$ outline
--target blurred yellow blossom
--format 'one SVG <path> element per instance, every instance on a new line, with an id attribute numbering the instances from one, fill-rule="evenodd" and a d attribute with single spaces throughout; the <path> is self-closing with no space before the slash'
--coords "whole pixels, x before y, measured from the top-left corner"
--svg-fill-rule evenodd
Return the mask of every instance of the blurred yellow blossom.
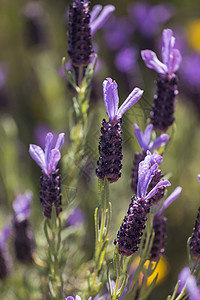
<path id="1" fill-rule="evenodd" d="M 191 19 L 191 21 L 187 24 L 186 31 L 188 41 L 190 46 L 195 50 L 199 52 L 200 52 L 200 18 L 195 18 L 197 19 Z"/>

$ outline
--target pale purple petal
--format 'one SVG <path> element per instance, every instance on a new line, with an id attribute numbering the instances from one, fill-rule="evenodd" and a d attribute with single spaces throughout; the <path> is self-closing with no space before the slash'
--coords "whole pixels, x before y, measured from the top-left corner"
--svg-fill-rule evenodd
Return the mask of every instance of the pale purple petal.
<path id="1" fill-rule="evenodd" d="M 11 227 L 9 226 L 5 227 L 4 227 L 2 231 L 0 233 L 0 248 L 3 248 L 5 245 L 5 243 L 9 236 L 11 235 L 12 231 Z"/>
<path id="2" fill-rule="evenodd" d="M 149 124 L 149 126 L 148 124 L 144 132 L 144 137 L 147 144 L 148 145 L 150 141 L 152 133 L 153 128 L 153 124 Z"/>
<path id="3" fill-rule="evenodd" d="M 189 294 L 189 299 L 192 300 L 199 300 L 200 298 L 200 289 L 197 285 L 197 283 L 196 278 L 192 275 L 191 274 L 189 267 L 184 267 L 180 273 L 178 277 L 178 279 L 180 282 L 178 289 L 178 291 L 180 294 L 182 290 L 184 287 L 186 283 L 187 285 L 187 287 L 186 287 Z"/>
<path id="4" fill-rule="evenodd" d="M 56 170 L 57 165 L 61 157 L 61 155 L 60 151 L 56 149 L 52 149 L 50 155 L 49 161 L 47 166 L 48 170 L 47 168 L 48 175 L 49 175 Z"/>
<path id="5" fill-rule="evenodd" d="M 134 132 L 138 142 L 142 150 L 145 151 L 148 149 L 148 143 L 146 143 L 142 130 L 140 129 L 136 123 L 133 124 L 133 125 L 135 129 L 135 131 Z"/>
<path id="6" fill-rule="evenodd" d="M 30 144 L 29 151 L 30 154 L 33 160 L 35 160 L 35 161 L 41 168 L 44 172 L 46 174 L 47 174 L 47 170 L 46 165 L 44 152 L 41 148 L 41 147 L 38 146 L 33 144 Z"/>
<path id="7" fill-rule="evenodd" d="M 50 158 L 51 146 L 52 148 L 53 135 L 50 131 L 46 136 L 45 143 L 45 148 L 44 152 L 45 156 L 45 160 L 47 168 L 48 168 L 48 166 Z"/>
<path id="8" fill-rule="evenodd" d="M 98 4 L 96 5 L 94 5 L 90 13 L 90 23 L 92 23 L 99 14 L 102 9 L 102 5 Z"/>
<path id="9" fill-rule="evenodd" d="M 162 35 L 163 42 L 162 51 L 162 60 L 164 64 L 168 67 L 169 61 L 170 61 L 170 57 L 172 54 L 173 49 L 175 42 L 175 37 L 174 39 L 172 30 L 168 29 L 164 29 Z"/>
<path id="10" fill-rule="evenodd" d="M 173 49 L 172 56 L 168 66 L 168 69 L 169 73 L 173 73 L 177 71 L 179 69 L 182 59 L 182 57 L 179 50 L 177 49 Z"/>
<path id="11" fill-rule="evenodd" d="M 158 182 L 154 188 L 148 193 L 144 199 L 149 199 L 153 197 L 158 191 L 159 188 L 167 186 L 170 186 L 171 184 L 168 180 L 164 180 L 159 182 Z"/>
<path id="12" fill-rule="evenodd" d="M 75 300 L 81 300 L 81 297 L 77 295 L 75 296 Z"/>
<path id="13" fill-rule="evenodd" d="M 139 101 L 143 94 L 143 90 L 139 89 L 140 88 L 135 88 L 130 94 L 124 102 L 120 107 L 118 111 L 118 117 L 121 118 L 123 114 L 135 104 Z"/>
<path id="14" fill-rule="evenodd" d="M 166 74 L 168 71 L 168 69 L 166 65 L 164 64 L 159 60 L 154 52 L 150 50 L 142 50 L 141 53 L 142 58 L 148 68 L 153 69 L 160 74 Z"/>
<path id="15" fill-rule="evenodd" d="M 60 133 L 57 140 L 55 147 L 55 149 L 60 150 L 60 149 L 64 142 L 64 136 L 65 134 L 64 133 Z"/>
<path id="16" fill-rule="evenodd" d="M 104 101 L 108 116 L 110 121 L 111 121 L 117 116 L 119 101 L 117 86 L 117 83 L 110 78 L 107 78 L 103 83 L 103 87 Z"/>
<path id="17" fill-rule="evenodd" d="M 90 25 L 91 29 L 91 35 L 94 36 L 95 32 L 103 26 L 104 24 L 108 19 L 113 12 L 114 12 L 115 8 L 113 5 L 106 5 L 101 12 L 97 18 L 96 16 L 96 19 L 92 21 Z"/>
<path id="18" fill-rule="evenodd" d="M 182 189 L 179 185 L 170 195 L 164 202 L 163 205 L 156 214 L 157 215 L 159 215 L 160 216 L 166 208 L 174 202 L 179 196 L 182 190 Z"/>
<path id="19" fill-rule="evenodd" d="M 200 174 L 197 175 L 199 176 L 197 176 L 200 183 Z"/>
<path id="20" fill-rule="evenodd" d="M 15 213 L 15 217 L 19 222 L 24 220 L 25 219 L 29 218 L 30 214 L 30 209 L 32 198 L 33 196 L 31 191 L 27 191 L 25 194 L 21 194 L 17 196 L 13 203 L 13 208 Z"/>
<path id="21" fill-rule="evenodd" d="M 65 300 L 74 300 L 74 297 L 70 296 L 69 295 L 66 299 L 65 297 Z"/>
<path id="22" fill-rule="evenodd" d="M 158 149 L 158 148 L 163 146 L 168 142 L 169 138 L 170 137 L 166 134 L 162 134 L 157 138 L 155 139 L 157 140 L 152 141 L 149 145 L 149 147 L 148 147 L 151 152 L 156 149 Z"/>

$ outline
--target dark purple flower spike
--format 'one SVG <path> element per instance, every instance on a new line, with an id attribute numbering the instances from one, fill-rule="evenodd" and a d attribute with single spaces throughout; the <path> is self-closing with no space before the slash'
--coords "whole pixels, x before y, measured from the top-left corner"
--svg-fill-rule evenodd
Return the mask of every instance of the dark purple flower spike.
<path id="1" fill-rule="evenodd" d="M 146 155 L 146 151 L 149 150 L 151 152 L 158 148 L 163 146 L 168 142 L 169 138 L 170 137 L 166 134 L 162 134 L 157 138 L 153 141 L 150 142 L 152 134 L 153 126 L 152 124 L 147 125 L 146 130 L 145 128 L 144 134 L 142 131 L 138 126 L 137 124 L 133 124 L 133 125 L 135 129 L 135 135 L 141 148 L 142 152 L 142 153 L 137 152 L 135 155 L 134 162 L 132 170 L 132 176 L 131 187 L 136 194 L 137 190 L 138 174 L 138 169 L 140 161 L 144 160 L 144 159 Z M 156 185 L 157 182 L 162 178 L 162 174 L 160 170 L 158 170 L 157 178 L 154 177 L 154 182 L 151 183 L 151 188 Z M 160 195 L 160 197 L 157 193 L 155 198 L 159 199 L 164 195 Z M 164 193 L 164 187 L 162 190 L 163 190 Z"/>
<path id="2" fill-rule="evenodd" d="M 150 261 L 158 261 L 165 251 L 166 231 L 166 224 L 167 218 L 162 216 L 161 215 L 165 209 L 175 201 L 179 196 L 182 190 L 182 188 L 178 186 L 164 202 L 162 206 L 157 212 L 154 217 L 153 222 L 153 229 L 155 234 L 151 251 Z"/>
<path id="3" fill-rule="evenodd" d="M 12 268 L 12 259 L 7 249 L 6 244 L 7 239 L 9 238 L 12 232 L 11 228 L 9 227 L 4 227 L 4 228 L 0 233 L 0 280 L 4 280 L 10 275 Z"/>
<path id="4" fill-rule="evenodd" d="M 117 238 L 114 242 L 115 245 L 118 244 L 118 250 L 121 255 L 129 256 L 138 250 L 142 234 L 145 228 L 147 219 L 147 215 L 150 210 L 152 204 L 150 200 L 158 191 L 161 187 L 170 185 L 170 182 L 167 180 L 158 182 L 156 186 L 149 192 L 147 192 L 149 185 L 153 178 L 158 167 L 158 163 L 162 162 L 162 157 L 156 153 L 152 154 L 147 151 L 147 155 L 143 161 L 139 165 L 138 176 L 138 180 L 137 197 L 135 196 L 132 197 L 127 214 L 124 218 L 117 235 Z"/>
<path id="5" fill-rule="evenodd" d="M 158 59 L 156 54 L 150 50 L 145 50 L 141 51 L 141 55 L 147 67 L 153 69 L 158 73 L 157 88 L 157 95 L 154 96 L 154 104 L 150 115 L 151 121 L 155 129 L 162 131 L 166 131 L 170 125 L 171 126 L 174 121 L 174 104 L 175 98 L 178 93 L 177 86 L 177 78 L 175 74 L 179 67 L 182 59 L 179 50 L 174 48 L 175 44 L 175 38 L 171 29 L 165 29 L 162 36 L 163 40 L 162 53 L 162 62 Z"/>
<path id="6" fill-rule="evenodd" d="M 44 208 L 44 214 L 47 218 L 51 219 L 52 206 L 54 203 L 56 210 L 57 217 L 62 210 L 61 205 L 61 185 L 60 180 L 61 176 L 58 173 L 60 169 L 56 169 L 59 161 L 61 157 L 60 150 L 61 147 L 64 142 L 64 133 L 59 134 L 55 147 L 52 150 L 52 146 L 53 134 L 49 132 L 46 137 L 45 150 L 40 147 L 36 145 L 31 144 L 29 150 L 31 156 L 41 168 L 43 174 L 40 178 L 40 201 Z"/>
<path id="7" fill-rule="evenodd" d="M 13 224 L 14 238 L 13 236 L 14 242 L 15 254 L 17 259 L 22 263 L 29 263 L 33 261 L 33 253 L 35 246 L 34 235 L 29 221 L 30 213 L 30 209 L 32 198 L 32 194 L 29 190 L 25 194 L 21 194 L 17 196 L 13 203 L 14 215 Z"/>
<path id="8" fill-rule="evenodd" d="M 110 78 L 107 78 L 103 83 L 103 87 L 104 101 L 107 112 L 109 119 L 108 123 L 104 118 L 102 122 L 101 132 L 102 134 L 100 138 L 99 151 L 99 160 L 97 163 L 98 167 L 96 171 L 97 177 L 103 181 L 106 176 L 110 184 L 118 180 L 121 175 L 120 171 L 122 167 L 121 161 L 123 157 L 122 152 L 122 140 L 121 133 L 122 115 L 130 108 L 136 103 L 138 102 L 144 92 L 138 88 L 135 88 L 119 108 L 119 100 L 117 87 L 117 83 Z"/>

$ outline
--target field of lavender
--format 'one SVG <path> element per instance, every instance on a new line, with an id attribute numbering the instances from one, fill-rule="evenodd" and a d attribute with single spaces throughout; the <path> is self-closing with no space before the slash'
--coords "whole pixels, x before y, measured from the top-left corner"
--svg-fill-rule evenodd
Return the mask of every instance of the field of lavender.
<path id="1" fill-rule="evenodd" d="M 118 0 L 105 1 L 71 0 L 50 1 L 0 0 L 0 11 L 0 166 L 0 298 L 4 300 L 123 300 L 200 300 L 200 208 L 200 29 L 199 0 L 144 1 Z"/>

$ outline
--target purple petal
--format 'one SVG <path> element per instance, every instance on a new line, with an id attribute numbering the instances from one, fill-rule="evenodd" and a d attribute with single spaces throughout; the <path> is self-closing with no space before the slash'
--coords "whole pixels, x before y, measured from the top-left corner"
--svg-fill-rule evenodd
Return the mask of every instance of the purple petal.
<path id="1" fill-rule="evenodd" d="M 168 29 L 164 29 L 162 35 L 163 42 L 162 51 L 162 57 L 163 63 L 167 66 L 168 66 L 175 42 L 175 37 L 174 39 L 172 30 Z"/>
<path id="2" fill-rule="evenodd" d="M 159 215 L 160 216 L 167 207 L 174 201 L 178 198 L 182 190 L 182 189 L 180 186 L 176 188 L 164 202 L 162 207 L 161 208 L 156 214 L 157 215 Z"/>
<path id="3" fill-rule="evenodd" d="M 158 148 L 163 146 L 168 142 L 169 138 L 170 137 L 166 134 L 161 134 L 156 140 L 152 141 L 149 145 L 149 149 L 151 152 L 156 149 L 158 149 Z"/>
<path id="4" fill-rule="evenodd" d="M 21 221 L 25 219 L 29 218 L 30 214 L 30 209 L 32 198 L 33 196 L 31 191 L 27 191 L 25 194 L 21 194 L 17 196 L 13 203 L 13 207 L 15 214 L 16 219 L 20 222 Z"/>
<path id="5" fill-rule="evenodd" d="M 152 133 L 153 128 L 153 124 L 149 124 L 149 126 L 148 124 L 144 132 L 144 137 L 147 144 L 148 145 L 150 141 Z"/>
<path id="6" fill-rule="evenodd" d="M 103 87 L 104 101 L 108 116 L 110 121 L 111 121 L 117 116 L 119 101 L 117 86 L 117 83 L 110 78 L 107 78 L 103 83 Z"/>
<path id="7" fill-rule="evenodd" d="M 65 134 L 64 133 L 60 133 L 57 140 L 55 147 L 55 149 L 60 150 L 60 149 L 64 142 L 64 136 Z"/>
<path id="8" fill-rule="evenodd" d="M 148 68 L 153 69 L 158 73 L 161 74 L 166 74 L 168 71 L 167 66 L 164 64 L 159 60 L 158 59 L 156 55 L 153 51 L 149 50 L 142 50 L 141 53 L 142 58 Z"/>
<path id="9" fill-rule="evenodd" d="M 197 175 L 199 176 L 197 176 L 200 183 L 200 174 Z"/>
<path id="10" fill-rule="evenodd" d="M 170 60 L 168 68 L 169 73 L 173 73 L 177 71 L 179 69 L 182 59 L 182 57 L 179 50 L 177 49 L 173 49 L 171 60 Z"/>
<path id="11" fill-rule="evenodd" d="M 198 286 L 197 287 L 197 282 L 194 276 L 192 275 L 191 274 L 189 267 L 184 267 L 180 273 L 178 277 L 178 280 L 180 280 L 180 283 L 178 288 L 178 292 L 181 293 L 181 292 L 187 282 L 187 290 L 189 294 L 189 299 L 192 300 L 199 300 L 200 298 L 200 290 Z"/>
<path id="12" fill-rule="evenodd" d="M 30 154 L 33 160 L 35 160 L 35 161 L 41 168 L 44 172 L 46 174 L 47 174 L 47 170 L 46 165 L 44 152 L 41 148 L 41 147 L 38 146 L 33 144 L 30 144 L 29 151 Z"/>
<path id="13" fill-rule="evenodd" d="M 11 235 L 12 231 L 11 227 L 9 226 L 5 227 L 4 227 L 2 231 L 0 233 L 0 248 L 3 248 L 5 245 L 5 243 L 9 236 Z"/>
<path id="14" fill-rule="evenodd" d="M 49 161 L 47 167 L 47 174 L 49 175 L 56 170 L 57 165 L 61 157 L 61 155 L 60 151 L 56 149 L 52 149 L 50 155 Z"/>
<path id="15" fill-rule="evenodd" d="M 143 90 L 139 89 L 140 88 L 135 88 L 130 94 L 124 102 L 120 107 L 118 111 L 118 117 L 121 118 L 123 114 L 135 104 L 139 101 L 143 94 Z"/>
<path id="16" fill-rule="evenodd" d="M 158 182 L 154 188 L 149 192 L 145 198 L 145 199 L 149 199 L 155 195 L 158 191 L 158 189 L 164 186 L 164 187 L 167 186 L 171 186 L 171 184 L 168 180 L 165 180 Z"/>
<path id="17" fill-rule="evenodd" d="M 103 26 L 104 24 L 108 19 L 115 9 L 116 8 L 112 5 L 106 5 L 101 12 L 97 18 L 96 16 L 96 19 L 92 21 L 90 25 L 91 29 L 91 35 L 94 36 L 95 32 Z"/>
<path id="18" fill-rule="evenodd" d="M 98 4 L 96 5 L 94 5 L 90 13 L 90 23 L 92 23 L 96 18 L 99 14 L 102 9 L 102 5 Z"/>
<path id="19" fill-rule="evenodd" d="M 47 168 L 48 168 L 49 161 L 50 157 L 51 150 L 53 138 L 53 134 L 50 132 L 46 135 L 45 144 L 45 148 L 44 152 L 45 156 L 45 160 Z"/>
<path id="20" fill-rule="evenodd" d="M 69 295 L 66 299 L 65 297 L 65 300 L 74 300 L 74 297 L 70 296 Z"/>

